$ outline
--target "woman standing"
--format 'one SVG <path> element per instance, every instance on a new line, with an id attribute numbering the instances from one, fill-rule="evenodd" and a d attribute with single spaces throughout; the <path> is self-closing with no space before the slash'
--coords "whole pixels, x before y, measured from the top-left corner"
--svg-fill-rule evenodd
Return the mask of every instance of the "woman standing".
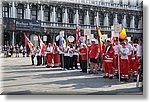
<path id="1" fill-rule="evenodd" d="M 39 45 L 37 48 L 36 54 L 37 52 L 37 66 L 41 65 L 41 49 Z"/>
<path id="2" fill-rule="evenodd" d="M 80 48 L 79 53 L 81 56 L 81 61 L 82 71 L 80 72 L 86 73 L 87 71 L 87 61 L 88 57 L 87 59 L 88 52 L 88 48 L 86 47 L 86 43 L 85 45 L 84 43 L 82 48 Z"/>
<path id="3" fill-rule="evenodd" d="M 32 46 L 31 55 L 32 66 L 33 64 L 34 66 L 34 62 L 35 54 L 36 54 L 34 46 Z"/>
<path id="4" fill-rule="evenodd" d="M 52 66 L 53 54 L 53 48 L 51 43 L 49 43 L 47 49 L 47 53 L 46 57 L 47 59 L 47 66 L 46 67 L 48 68 Z"/>

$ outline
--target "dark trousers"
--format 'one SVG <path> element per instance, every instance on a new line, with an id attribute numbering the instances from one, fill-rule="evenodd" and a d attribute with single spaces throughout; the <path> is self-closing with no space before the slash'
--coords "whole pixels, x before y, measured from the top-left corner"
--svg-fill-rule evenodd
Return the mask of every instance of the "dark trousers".
<path id="1" fill-rule="evenodd" d="M 70 65 L 69 63 L 70 68 L 74 69 L 73 68 L 73 64 L 74 60 L 73 57 L 70 57 Z"/>
<path id="2" fill-rule="evenodd" d="M 35 55 L 31 55 L 32 66 L 33 64 L 34 66 L 34 59 Z"/>
<path id="3" fill-rule="evenodd" d="M 69 56 L 64 56 L 64 67 L 67 69 L 69 69 L 70 65 L 69 67 L 70 61 L 70 60 Z"/>
<path id="4" fill-rule="evenodd" d="M 47 64 L 46 57 L 47 56 L 42 56 L 42 61 L 43 65 L 46 65 Z"/>
<path id="5" fill-rule="evenodd" d="M 87 60 L 81 60 L 82 72 L 87 72 Z"/>
<path id="6" fill-rule="evenodd" d="M 60 58 L 61 68 L 64 68 L 64 54 L 60 54 Z"/>
<path id="7" fill-rule="evenodd" d="M 41 56 L 37 56 L 37 65 L 43 64 L 41 63 L 42 61 Z"/>
<path id="8" fill-rule="evenodd" d="M 81 55 L 79 55 L 79 61 L 81 70 L 82 69 L 81 60 Z"/>
<path id="9" fill-rule="evenodd" d="M 77 62 L 78 55 L 77 57 L 77 55 L 73 55 L 74 63 L 75 68 L 78 69 Z"/>

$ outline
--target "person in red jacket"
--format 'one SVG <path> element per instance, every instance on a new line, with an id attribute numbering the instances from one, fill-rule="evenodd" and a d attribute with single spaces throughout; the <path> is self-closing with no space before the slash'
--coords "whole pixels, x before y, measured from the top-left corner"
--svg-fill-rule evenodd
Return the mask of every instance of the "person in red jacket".
<path id="1" fill-rule="evenodd" d="M 104 74 L 103 78 L 108 78 L 108 76 L 110 80 L 111 79 L 113 78 L 113 67 L 112 69 L 114 55 L 114 49 L 111 44 L 111 41 L 109 40 L 107 40 L 106 45 L 106 47 L 104 51 Z"/>
<path id="2" fill-rule="evenodd" d="M 86 73 L 87 71 L 87 62 L 88 56 L 87 58 L 88 52 L 88 47 L 87 49 L 86 44 L 83 44 L 83 47 L 79 49 L 79 53 L 81 56 L 81 63 L 82 71 L 80 72 Z"/>
<path id="3" fill-rule="evenodd" d="M 89 73 L 93 73 L 97 74 L 98 73 L 97 69 L 98 71 L 98 62 L 99 52 L 99 48 L 97 44 L 96 45 L 96 40 L 94 39 L 92 39 L 92 45 L 90 47 L 89 51 L 90 65 L 91 71 L 90 69 Z"/>

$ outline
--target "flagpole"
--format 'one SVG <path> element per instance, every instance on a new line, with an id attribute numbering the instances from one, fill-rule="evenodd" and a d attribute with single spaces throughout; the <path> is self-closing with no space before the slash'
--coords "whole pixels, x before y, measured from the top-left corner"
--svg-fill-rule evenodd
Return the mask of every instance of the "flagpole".
<path id="1" fill-rule="evenodd" d="M 119 79 L 119 83 L 120 81 L 120 75 L 121 77 L 120 72 L 120 64 L 119 51 L 119 47 L 118 50 L 118 67 Z M 119 42 L 119 35 L 118 37 L 118 44 Z"/>

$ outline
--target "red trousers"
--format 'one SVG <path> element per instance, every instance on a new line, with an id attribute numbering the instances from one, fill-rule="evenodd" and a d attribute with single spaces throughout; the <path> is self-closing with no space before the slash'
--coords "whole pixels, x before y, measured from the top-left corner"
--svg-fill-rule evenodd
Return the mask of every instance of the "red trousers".
<path id="1" fill-rule="evenodd" d="M 132 56 L 130 54 L 128 57 L 128 65 L 129 71 L 132 71 Z"/>
<path id="2" fill-rule="evenodd" d="M 52 66 L 53 54 L 51 53 L 47 53 L 46 57 L 47 59 L 47 66 Z"/>
<path id="3" fill-rule="evenodd" d="M 136 57 L 136 59 L 133 65 L 133 72 L 136 76 L 137 75 L 138 69 L 140 65 L 139 62 L 140 57 Z"/>
<path id="4" fill-rule="evenodd" d="M 104 63 L 104 70 L 105 76 L 109 76 L 107 75 L 112 76 L 113 70 L 112 65 L 113 67 L 113 62 L 110 62 L 104 61 L 103 65 Z"/>
<path id="5" fill-rule="evenodd" d="M 54 66 L 59 66 L 60 59 L 59 58 L 59 54 L 54 54 Z"/>
<path id="6" fill-rule="evenodd" d="M 128 60 L 124 59 L 121 59 L 121 63 L 120 66 L 121 64 L 120 69 L 121 78 L 129 78 L 129 73 Z"/>

